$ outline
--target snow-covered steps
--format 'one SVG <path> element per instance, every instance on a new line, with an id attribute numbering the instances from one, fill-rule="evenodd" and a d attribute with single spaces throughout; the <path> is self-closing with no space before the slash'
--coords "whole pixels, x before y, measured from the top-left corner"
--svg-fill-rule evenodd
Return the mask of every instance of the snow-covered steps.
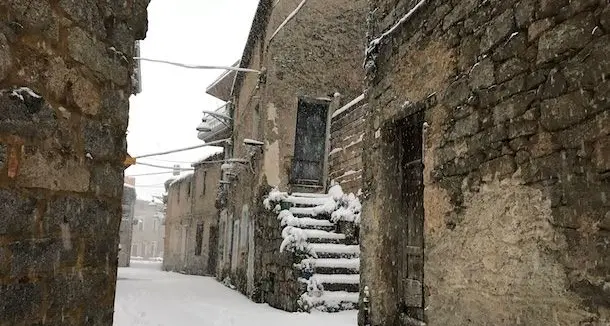
<path id="1" fill-rule="evenodd" d="M 303 294 L 299 300 L 302 306 L 309 310 L 314 309 L 323 311 L 332 312 L 343 310 L 356 309 L 358 305 L 359 296 L 359 292 L 333 291 L 324 291 L 319 295 L 313 295 L 309 293 Z"/>
<path id="2" fill-rule="evenodd" d="M 358 304 L 360 277 L 359 273 L 360 263 L 359 257 L 360 249 L 356 239 L 341 232 L 337 221 L 356 222 L 356 216 L 359 222 L 359 202 L 353 194 L 345 195 L 338 186 L 332 186 L 328 194 L 285 193 L 275 189 L 270 193 L 264 204 L 268 209 L 276 212 L 282 228 L 283 243 L 280 250 L 289 250 L 304 258 L 293 265 L 300 275 L 299 280 L 304 292 L 297 301 L 302 310 L 308 311 L 315 309 L 330 312 L 357 308 Z"/>
<path id="3" fill-rule="evenodd" d="M 323 243 L 310 243 L 309 247 L 312 251 L 316 253 L 317 258 L 352 258 L 359 257 L 360 250 L 358 245 L 333 244 Z"/>

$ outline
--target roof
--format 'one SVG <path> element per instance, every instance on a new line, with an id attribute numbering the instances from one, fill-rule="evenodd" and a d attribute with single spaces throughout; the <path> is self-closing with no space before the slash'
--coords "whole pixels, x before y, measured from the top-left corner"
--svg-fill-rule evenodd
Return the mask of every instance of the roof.
<path id="1" fill-rule="evenodd" d="M 193 164 L 191 165 L 194 167 L 198 166 L 206 162 L 219 161 L 224 159 L 224 151 L 220 151 L 209 155 L 199 160 Z"/>
<path id="2" fill-rule="evenodd" d="M 226 102 L 230 99 L 231 92 L 233 85 L 237 72 L 233 70 L 227 70 L 222 74 L 211 84 L 206 88 L 206 93 Z M 240 61 L 236 61 L 231 67 L 239 67 Z"/>
<path id="3" fill-rule="evenodd" d="M 170 187 L 174 187 L 173 186 L 181 183 L 184 181 L 190 181 L 190 178 L 191 180 L 193 176 L 193 172 L 189 172 L 184 174 L 183 174 L 171 182 Z"/>

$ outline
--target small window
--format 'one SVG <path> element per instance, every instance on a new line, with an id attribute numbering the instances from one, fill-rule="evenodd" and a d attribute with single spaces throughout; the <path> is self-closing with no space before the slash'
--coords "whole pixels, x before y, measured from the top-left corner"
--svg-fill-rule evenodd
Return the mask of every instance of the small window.
<path id="1" fill-rule="evenodd" d="M 153 231 L 158 231 L 159 227 L 159 220 L 156 218 L 154 218 L 153 221 Z"/>
<path id="2" fill-rule="evenodd" d="M 144 231 L 144 221 L 143 219 L 139 219 L 138 222 L 138 231 Z"/>
<path id="3" fill-rule="evenodd" d="M 190 180 L 187 185 L 188 186 L 187 189 L 187 197 L 190 197 L 191 193 L 192 182 L 191 184 Z"/>
<path id="4" fill-rule="evenodd" d="M 207 171 L 203 171 L 203 175 L 202 188 L 202 198 L 205 195 L 206 191 L 206 183 L 207 175 Z"/>
<path id="5" fill-rule="evenodd" d="M 203 223 L 199 223 L 198 225 L 197 223 L 196 238 L 196 242 L 195 255 L 197 256 L 201 256 L 202 250 L 203 237 L 204 227 Z"/>

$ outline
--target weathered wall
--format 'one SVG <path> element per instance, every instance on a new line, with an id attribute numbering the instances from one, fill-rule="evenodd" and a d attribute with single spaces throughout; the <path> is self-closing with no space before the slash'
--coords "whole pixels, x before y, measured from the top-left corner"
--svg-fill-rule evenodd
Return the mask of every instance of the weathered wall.
<path id="1" fill-rule="evenodd" d="M 283 265 L 277 261 L 281 228 L 276 218 L 261 211 L 262 197 L 272 184 L 287 189 L 294 150 L 297 107 L 299 95 L 333 100 L 335 92 L 341 93 L 348 102 L 362 92 L 362 52 L 364 48 L 364 20 L 366 9 L 366 1 L 308 1 L 292 20 L 270 41 L 271 36 L 288 15 L 297 7 L 300 1 L 287 0 L 278 2 L 270 1 L 261 1 L 242 60 L 242 66 L 266 71 L 262 79 L 255 74 L 238 74 L 233 91 L 234 116 L 232 158 L 251 159 L 252 167 L 245 165 L 236 168 L 237 175 L 228 189 L 228 201 L 223 216 L 223 249 L 231 255 L 222 264 L 239 289 L 258 300 L 266 295 L 266 300 L 275 306 L 290 310 L 296 309 L 294 302 L 287 302 L 280 292 L 281 282 L 291 278 L 281 271 Z M 253 138 L 265 142 L 262 151 L 251 150 L 242 144 L 243 138 Z M 275 267 L 269 265 L 277 263 Z"/>
<path id="2" fill-rule="evenodd" d="M 124 2 L 92 1 L 30 1 L 9 0 L 0 2 L 0 296 L 0 324 L 79 324 L 112 325 L 123 186 L 123 163 L 126 153 L 125 135 L 128 119 L 128 99 L 131 93 L 131 56 L 135 40 L 144 38 L 146 30 L 146 0 Z"/>
<path id="3" fill-rule="evenodd" d="M 182 177 L 171 184 L 168 191 L 168 202 L 166 214 L 164 260 L 164 270 L 183 271 L 189 274 L 202 275 L 216 275 L 218 252 L 218 212 L 215 206 L 215 202 L 221 173 L 218 161 L 222 158 L 222 154 L 213 156 L 194 165 L 195 170 L 192 174 Z M 201 254 L 196 256 L 197 238 L 197 228 L 199 224 L 203 224 Z"/>
<path id="4" fill-rule="evenodd" d="M 361 313 L 360 322 L 369 317 L 372 325 L 394 325 L 404 310 L 403 293 L 396 293 L 383 272 L 402 260 L 395 258 L 379 259 L 386 236 L 402 232 L 396 203 L 378 196 L 392 171 L 383 168 L 384 164 L 393 164 L 395 157 L 382 157 L 381 142 L 384 126 L 419 110 L 425 110 L 424 181 L 425 291 L 424 301 L 426 321 L 431 325 L 491 324 L 498 325 L 572 325 L 588 322 L 600 326 L 610 321 L 610 296 L 608 278 L 610 274 L 609 175 L 610 93 L 606 76 L 610 66 L 609 6 L 607 1 L 505 1 L 436 1 L 427 2 L 403 24 L 371 51 L 367 60 L 370 111 L 364 145 L 374 150 L 365 153 L 365 202 L 362 237 L 362 286 L 369 286 L 371 311 L 368 317 Z M 379 1 L 372 1 L 370 34 L 373 39 L 379 36 L 414 6 L 417 1 Z"/>
<path id="5" fill-rule="evenodd" d="M 361 189 L 362 179 L 362 142 L 364 135 L 364 115 L 367 109 L 367 105 L 356 105 L 333 117 L 331 121 L 331 129 L 330 142 L 331 148 L 329 154 L 329 178 L 334 181 L 340 184 L 343 190 L 347 193 L 357 193 Z"/>

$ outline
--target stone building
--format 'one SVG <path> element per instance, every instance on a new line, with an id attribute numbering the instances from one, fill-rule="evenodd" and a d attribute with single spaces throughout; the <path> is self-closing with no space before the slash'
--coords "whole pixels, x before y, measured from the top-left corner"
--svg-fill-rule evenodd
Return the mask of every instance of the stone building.
<path id="1" fill-rule="evenodd" d="M 119 229 L 119 244 L 118 267 L 130 267 L 130 258 L 132 254 L 132 238 L 136 198 L 136 190 L 133 185 L 125 183 L 123 189 L 122 212 L 122 216 Z"/>
<path id="2" fill-rule="evenodd" d="M 134 219 L 132 231 L 131 253 L 131 257 L 136 259 L 151 260 L 157 260 L 163 258 L 165 229 L 164 222 L 163 204 L 155 201 L 136 200 L 134 210 Z"/>
<path id="3" fill-rule="evenodd" d="M 610 200 L 610 85 L 607 78 L 610 67 L 610 4 L 606 1 L 529 0 L 451 1 L 371 0 L 366 65 L 367 103 L 364 162 L 363 212 L 361 236 L 362 264 L 360 325 L 421 325 L 421 320 L 430 325 L 605 325 L 610 324 Z"/>
<path id="4" fill-rule="evenodd" d="M 193 173 L 186 174 L 173 181 L 168 189 L 165 229 L 165 245 L 163 267 L 166 270 L 183 272 L 198 275 L 216 275 L 218 251 L 218 212 L 215 205 L 219 183 L 221 176 L 221 165 L 223 153 L 206 158 L 193 165 L 195 169 Z"/>
<path id="5" fill-rule="evenodd" d="M 126 133 L 131 86 L 132 54 L 135 40 L 146 37 L 148 0 L 122 1 L 32 1 L 6 0 L 0 2 L 0 299 L 0 324 L 85 324 L 112 325 L 123 186 L 123 162 L 126 155 Z"/>
<path id="6" fill-rule="evenodd" d="M 358 191 L 362 163 L 352 151 L 360 148 L 361 133 L 361 117 L 353 112 L 362 109 L 358 104 L 339 109 L 360 96 L 363 90 L 362 65 L 365 42 L 366 1 L 341 0 L 337 1 L 281 1 L 261 0 L 239 66 L 261 72 L 227 73 L 208 88 L 208 93 L 228 102 L 225 113 L 232 117 L 232 126 L 224 128 L 232 141 L 227 145 L 221 192 L 219 196 L 220 218 L 219 279 L 229 277 L 236 287 L 256 301 L 266 302 L 275 307 L 291 311 L 308 308 L 298 302 L 311 282 L 311 275 L 295 267 L 309 259 L 294 252 L 280 252 L 283 225 L 276 212 L 268 211 L 262 203 L 273 186 L 281 189 L 278 205 L 284 207 L 295 205 L 293 212 L 303 208 L 307 213 L 295 216 L 303 223 L 303 234 L 309 234 L 317 247 L 332 248 L 340 251 L 325 253 L 330 262 L 339 262 L 343 256 L 349 259 L 346 267 L 330 266 L 325 271 L 341 275 L 325 275 L 319 285 L 325 284 L 328 292 L 324 298 L 350 290 L 348 306 L 358 300 L 358 246 L 348 241 L 345 234 L 335 233 L 335 223 L 330 221 L 330 212 L 314 217 L 310 214 L 316 206 L 328 202 L 332 197 L 325 194 L 333 180 L 344 183 L 353 193 Z M 205 141 L 217 140 L 221 125 L 216 132 L 200 133 L 199 138 Z M 342 297 L 338 297 L 332 309 L 343 307 Z M 339 120 L 346 128 L 332 128 Z M 337 155 L 329 161 L 330 151 Z M 224 85 L 233 85 L 230 93 Z"/>

